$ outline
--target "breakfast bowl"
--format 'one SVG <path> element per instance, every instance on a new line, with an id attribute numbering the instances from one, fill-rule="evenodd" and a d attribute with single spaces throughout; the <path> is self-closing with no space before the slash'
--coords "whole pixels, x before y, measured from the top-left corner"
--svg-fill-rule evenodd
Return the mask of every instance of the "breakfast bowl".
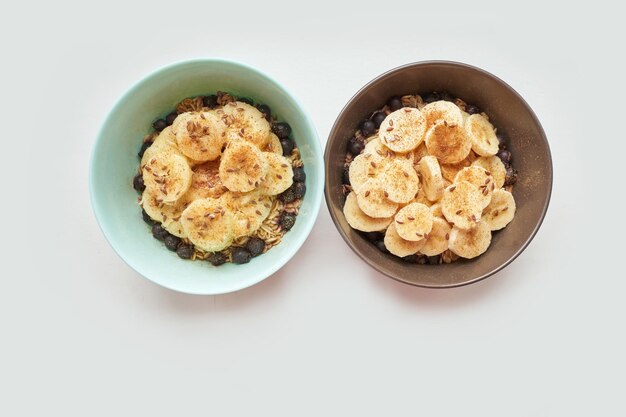
<path id="1" fill-rule="evenodd" d="M 103 123 L 92 151 L 89 176 L 91 202 L 99 226 L 111 246 L 128 265 L 144 277 L 166 288 L 190 294 L 219 294 L 233 292 L 256 284 L 274 273 L 292 258 L 307 238 L 317 217 L 322 198 L 324 178 L 322 150 L 312 121 L 296 98 L 277 82 L 258 70 L 240 63 L 221 59 L 197 59 L 166 66 L 141 80 L 119 99 Z M 160 213 L 153 214 L 146 205 L 146 191 L 154 190 L 156 205 L 149 208 L 172 207 L 171 191 L 180 184 L 195 186 L 196 167 L 218 162 L 223 169 L 226 152 L 236 144 L 239 153 L 231 152 L 230 167 L 213 178 L 204 175 L 199 199 L 185 203 L 184 208 L 198 210 L 200 200 L 210 201 L 205 192 L 217 190 L 213 180 L 226 172 L 232 183 L 248 185 L 233 176 L 239 162 L 247 164 L 247 154 L 241 152 L 254 148 L 249 154 L 257 158 L 265 171 L 276 167 L 267 161 L 281 162 L 285 172 L 299 169 L 298 206 L 291 208 L 286 222 L 283 218 L 271 220 L 270 210 L 281 210 L 285 205 L 276 203 L 281 195 L 247 198 L 245 205 L 258 204 L 258 210 L 235 209 L 239 224 L 251 229 L 250 218 L 240 217 L 256 213 L 275 222 L 267 225 L 269 234 L 278 230 L 281 236 L 272 238 L 268 249 L 263 241 L 256 249 L 240 250 L 245 256 L 230 260 L 231 253 L 206 258 L 194 252 L 199 246 L 196 240 L 186 241 L 186 229 L 181 226 L 185 220 L 180 212 L 173 220 Z M 199 216 L 207 228 L 193 235 L 198 239 L 208 233 L 213 241 L 207 249 L 215 250 L 215 239 L 223 238 L 222 233 L 228 233 L 228 244 L 236 245 L 233 222 L 229 220 L 227 232 L 209 223 L 219 216 L 231 218 L 230 205 L 224 204 L 215 211 Z M 203 142 L 221 122 L 222 139 L 217 148 L 218 156 L 207 157 L 204 164 L 189 157 L 187 151 L 206 151 Z M 262 124 L 279 148 L 271 155 L 271 143 L 261 151 L 247 141 L 247 133 Z M 145 177 L 156 167 L 183 173 L 171 181 L 163 177 Z M 233 187 L 233 193 L 220 182 L 220 195 L 235 194 L 227 203 L 241 202 L 246 190 Z M 267 185 L 262 177 L 251 187 L 277 187 L 274 183 Z M 178 131 L 173 130 L 177 120 L 194 116 L 197 120 L 180 122 Z M 156 144 L 169 128 L 172 140 Z M 271 193 L 276 194 L 297 180 L 295 173 L 287 185 Z M 200 127 L 207 117 L 216 127 Z M 189 193 L 181 188 L 176 193 L 175 198 Z M 190 129 L 182 139 L 178 135 L 182 129 Z M 150 166 L 143 161 L 150 151 L 151 155 Z M 199 228 L 190 220 L 184 227 Z"/>
<path id="2" fill-rule="evenodd" d="M 446 61 L 426 61 L 398 67 L 375 78 L 353 96 L 339 114 L 330 133 L 325 150 L 325 198 L 332 220 L 343 239 L 360 258 L 380 273 L 403 283 L 428 288 L 450 288 L 474 283 L 492 275 L 506 267 L 528 246 L 540 227 L 548 208 L 552 185 L 552 161 L 547 138 L 537 117 L 521 96 L 502 80 L 483 70 L 466 64 Z M 436 152 L 454 152 L 444 146 L 437 147 L 440 136 L 436 129 L 459 130 L 469 143 L 461 162 L 448 165 L 447 155 Z M 461 218 L 464 206 L 455 211 L 445 210 L 453 206 L 446 194 L 459 193 L 464 186 L 468 193 L 488 194 L 492 200 L 480 205 L 473 200 L 472 204 L 485 211 Z M 398 189 L 406 192 L 402 175 L 390 176 L 390 165 L 399 166 L 405 155 L 415 169 L 411 173 L 419 187 L 411 190 L 411 200 L 395 200 Z M 436 231 L 431 221 L 437 217 L 447 227 L 440 238 L 445 246 L 432 256 L 420 253 Z M 442 184 L 437 197 L 428 196 L 435 170 Z M 489 169 L 493 159 L 503 172 L 501 181 L 494 192 L 496 174 Z M 477 172 L 485 176 L 480 188 L 463 180 Z M 467 251 L 468 246 L 479 241 L 477 234 L 484 240 L 480 251 Z M 458 113 L 458 122 L 435 119 L 443 114 L 447 117 Z M 418 223 L 428 215 L 428 229 L 420 230 Z M 478 119 L 491 130 L 474 130 Z M 498 191 L 500 210 L 491 209 Z M 502 215 L 510 207 L 501 205 L 504 198 L 513 204 L 512 209 Z M 414 232 L 418 237 L 399 234 L 407 230 Z M 484 139 L 487 143 L 481 143 L 475 138 L 486 133 Z M 446 175 L 457 164 L 457 169 L 449 179 Z M 450 107 L 450 113 L 435 113 Z M 413 146 L 403 149 L 409 139 Z M 416 220 L 420 210 L 427 212 Z M 473 240 L 460 238 L 471 235 Z M 420 135 L 427 139 L 414 139 Z M 436 168 L 428 168 L 432 162 Z"/>

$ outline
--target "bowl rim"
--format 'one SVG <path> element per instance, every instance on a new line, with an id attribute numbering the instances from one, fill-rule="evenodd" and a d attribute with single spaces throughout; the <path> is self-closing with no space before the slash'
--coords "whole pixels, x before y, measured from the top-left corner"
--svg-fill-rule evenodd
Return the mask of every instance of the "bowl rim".
<path id="1" fill-rule="evenodd" d="M 399 282 L 417 287 L 437 289 L 455 288 L 472 284 L 483 280 L 497 273 L 512 263 L 527 247 L 536 235 L 545 218 L 551 198 L 553 183 L 553 162 L 550 147 L 544 129 L 534 111 L 524 98 L 512 87 L 502 79 L 487 71 L 472 65 L 456 61 L 444 60 L 426 60 L 405 64 L 391 69 L 377 76 L 363 86 L 348 100 L 339 113 L 332 127 L 327 140 L 324 153 L 325 173 L 325 181 L 324 192 L 327 207 L 335 227 L 347 245 L 354 253 L 371 267 L 382 274 Z M 330 166 L 330 142 L 336 135 L 339 128 L 339 121 L 350 106 L 371 88 L 383 82 L 392 75 L 408 68 L 428 66 L 449 66 L 477 72 L 495 81 L 511 92 L 524 106 L 528 111 L 540 132 L 540 138 L 546 145 L 549 164 L 545 173 L 548 180 L 548 191 L 546 200 L 543 206 L 539 220 L 526 240 L 522 244 L 519 249 L 510 256 L 508 260 L 497 267 L 473 279 L 459 283 L 436 285 L 423 284 L 405 280 L 387 273 L 375 262 L 359 252 L 351 242 L 346 231 L 340 225 L 330 202 L 331 197 L 330 192 L 329 174 Z"/>
<path id="2" fill-rule="evenodd" d="M 219 57 L 203 57 L 177 61 L 159 67 L 136 81 L 117 99 L 109 110 L 100 125 L 97 133 L 91 145 L 89 164 L 88 184 L 91 207 L 97 223 L 108 244 L 119 257 L 132 269 L 145 279 L 167 289 L 191 295 L 215 295 L 226 294 L 242 290 L 257 284 L 273 275 L 293 258 L 309 236 L 318 218 L 323 196 L 323 188 L 314 194 L 309 194 L 312 202 L 311 210 L 298 236 L 291 244 L 284 256 L 279 258 L 262 273 L 258 274 L 255 279 L 232 287 L 226 290 L 210 292 L 178 287 L 174 285 L 170 285 L 148 276 L 139 263 L 135 262 L 117 248 L 112 241 L 112 233 L 102 221 L 104 214 L 96 202 L 94 162 L 97 158 L 97 152 L 102 141 L 105 127 L 112 121 L 112 116 L 121 105 L 141 87 L 164 72 L 174 70 L 180 67 L 199 64 L 223 64 L 237 66 L 266 79 L 293 100 L 301 113 L 306 124 L 312 133 L 311 144 L 315 158 L 315 163 L 324 164 L 324 158 L 319 138 L 319 134 L 309 113 L 302 103 L 288 88 L 266 73 L 250 65 L 230 59 Z M 325 185 L 325 169 L 319 169 L 314 181 Z"/>

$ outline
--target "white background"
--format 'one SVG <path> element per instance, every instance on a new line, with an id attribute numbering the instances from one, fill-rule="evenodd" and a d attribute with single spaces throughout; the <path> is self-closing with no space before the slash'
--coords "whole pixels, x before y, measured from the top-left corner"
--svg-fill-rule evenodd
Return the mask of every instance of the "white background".
<path id="1" fill-rule="evenodd" d="M 625 86 L 623 13 L 601 1 L 587 2 L 585 9 L 570 2 L 431 2 L 285 3 L 206 0 L 198 3 L 168 2 L 122 3 L 15 2 L 3 6 L 0 28 L 2 43 L 1 111 L 2 119 L 2 288 L 0 292 L 0 415 L 108 415 L 462 415 L 491 416 L 624 415 L 626 286 L 622 260 L 624 249 L 624 112 Z M 114 103 L 132 84 L 157 68 L 181 59 L 221 56 L 249 63 L 272 75 L 301 99 L 315 121 L 323 145 L 338 111 L 361 86 L 384 71 L 409 62 L 430 59 L 460 60 L 486 69 L 510 83 L 534 108 L 548 135 L 553 154 L 555 174 L 553 197 L 546 221 L 529 248 L 507 269 L 483 282 L 459 289 L 441 291 L 413 288 L 385 278 L 362 263 L 342 241 L 323 205 L 315 229 L 299 253 L 280 272 L 253 288 L 221 297 L 193 297 L 165 290 L 140 277 L 115 255 L 98 229 L 89 204 L 87 184 L 88 158 L 98 127 Z"/>

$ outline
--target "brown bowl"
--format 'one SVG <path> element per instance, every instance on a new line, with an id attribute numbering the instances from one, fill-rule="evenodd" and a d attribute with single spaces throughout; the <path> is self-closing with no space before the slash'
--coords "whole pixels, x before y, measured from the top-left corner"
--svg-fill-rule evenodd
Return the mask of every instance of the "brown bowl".
<path id="1" fill-rule="evenodd" d="M 340 113 L 331 131 L 325 150 L 325 164 L 326 174 L 325 193 L 327 205 L 334 223 L 342 236 L 355 253 L 376 270 L 396 280 L 413 285 L 432 288 L 449 288 L 477 282 L 499 271 L 509 264 L 527 247 L 541 225 L 548 207 L 552 185 L 552 165 L 549 145 L 541 125 L 535 114 L 521 96 L 502 80 L 483 70 L 466 64 L 444 61 L 428 61 L 410 64 L 391 70 L 374 79 L 354 95 Z M 517 210 L 514 220 L 504 229 L 493 234 L 491 246 L 484 254 L 472 260 L 459 260 L 450 264 L 432 265 L 423 265 L 408 263 L 397 257 L 380 252 L 362 233 L 352 229 L 345 220 L 342 210 L 345 198 L 342 192 L 342 174 L 347 142 L 354 134 L 360 123 L 385 104 L 390 96 L 427 93 L 433 91 L 446 91 L 468 103 L 476 105 L 488 114 L 492 122 L 508 139 L 508 147 L 513 155 L 513 165 L 519 172 L 519 178 L 513 189 Z"/>

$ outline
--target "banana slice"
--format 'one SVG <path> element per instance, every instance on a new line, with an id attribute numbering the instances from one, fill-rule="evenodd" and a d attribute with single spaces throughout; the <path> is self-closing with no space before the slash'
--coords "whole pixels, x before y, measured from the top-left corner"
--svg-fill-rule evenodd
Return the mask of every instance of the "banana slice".
<path id="1" fill-rule="evenodd" d="M 349 176 L 351 187 L 355 192 L 360 193 L 363 186 L 367 181 L 378 176 L 381 171 L 382 171 L 384 164 L 381 157 L 376 154 L 365 152 L 354 158 L 349 167 Z"/>
<path id="2" fill-rule="evenodd" d="M 436 203 L 430 206 L 430 208 L 431 212 L 434 217 L 437 217 L 444 218 L 441 208 L 441 205 L 438 203 Z"/>
<path id="3" fill-rule="evenodd" d="M 449 234 L 450 238 L 448 244 L 450 250 L 458 256 L 469 259 L 475 258 L 485 252 L 488 248 L 491 242 L 491 232 L 488 225 L 482 222 L 477 224 L 474 228 L 467 230 L 462 229 L 457 227 L 453 227 Z"/>
<path id="4" fill-rule="evenodd" d="M 147 148 L 142 157 L 140 164 L 142 167 L 150 160 L 156 155 L 165 151 L 169 152 L 178 153 L 182 155 L 178 149 L 176 141 L 176 137 L 173 131 L 172 126 L 168 126 L 160 132 L 158 136 L 154 140 L 151 146 Z"/>
<path id="5" fill-rule="evenodd" d="M 226 209 L 232 214 L 232 232 L 235 239 L 239 237 L 251 235 L 259 229 L 271 212 L 272 202 L 271 198 L 257 191 L 246 193 L 237 193 L 229 192 L 223 197 Z"/>
<path id="6" fill-rule="evenodd" d="M 501 188 L 504 184 L 506 176 L 506 169 L 504 165 L 501 160 L 496 156 L 483 157 L 485 156 L 476 159 L 472 164 L 483 168 L 487 171 L 493 176 L 496 188 Z"/>
<path id="7" fill-rule="evenodd" d="M 389 114 L 382 123 L 379 130 L 380 142 L 395 152 L 404 153 L 411 151 L 418 147 L 423 140 L 426 129 L 426 120 L 424 116 L 418 109 L 405 107 Z"/>
<path id="8" fill-rule="evenodd" d="M 472 139 L 472 148 L 478 155 L 485 156 L 493 156 L 499 151 L 499 142 L 496 136 L 495 130 L 493 126 L 485 117 L 480 114 L 473 114 L 466 119 L 465 127 L 467 134 Z"/>
<path id="9" fill-rule="evenodd" d="M 399 210 L 394 219 L 395 226 L 398 233 L 403 239 L 411 241 L 418 241 L 424 239 L 432 229 L 433 223 L 433 216 L 428 206 L 418 203 L 412 203 Z"/>
<path id="10" fill-rule="evenodd" d="M 273 153 L 265 152 L 263 153 L 268 163 L 268 171 L 261 183 L 263 191 L 264 192 L 269 195 L 277 195 L 288 189 L 293 183 L 293 171 L 292 166 L 289 160 L 283 156 Z"/>
<path id="11" fill-rule="evenodd" d="M 166 149 L 152 157 L 142 168 L 142 172 L 145 185 L 161 202 L 170 203 L 179 199 L 190 188 L 192 176 L 192 171 L 184 157 L 175 152 L 171 152 Z"/>
<path id="12" fill-rule="evenodd" d="M 482 221 L 489 226 L 490 230 L 499 230 L 505 227 L 513 220 L 516 209 L 516 204 L 512 194 L 504 189 L 499 189 L 494 191 L 491 199 L 491 203 L 484 209 L 482 216 Z"/>
<path id="13" fill-rule="evenodd" d="M 483 208 L 484 197 L 478 188 L 466 181 L 461 181 L 446 188 L 440 202 L 442 212 L 448 222 L 461 229 L 469 229 L 473 227 L 480 221 Z"/>
<path id="14" fill-rule="evenodd" d="M 223 184 L 219 176 L 219 169 L 220 161 L 216 160 L 203 163 L 192 168 L 193 173 L 190 187 L 184 196 L 186 198 L 192 201 L 201 198 L 218 198 L 229 190 L 223 185 Z"/>
<path id="15" fill-rule="evenodd" d="M 440 164 L 441 171 L 444 179 L 452 183 L 457 175 L 462 169 L 471 165 L 471 161 L 470 161 L 469 157 L 460 162 L 453 164 Z"/>
<path id="16" fill-rule="evenodd" d="M 487 207 L 491 200 L 493 191 L 495 186 L 495 182 L 493 176 L 483 168 L 474 164 L 473 166 L 467 167 L 458 172 L 453 183 L 457 183 L 461 181 L 466 181 L 476 186 L 484 197 L 483 208 Z"/>
<path id="17" fill-rule="evenodd" d="M 220 155 L 226 140 L 224 126 L 221 122 L 217 114 L 213 111 L 205 112 L 191 112 L 180 114 L 175 120 L 172 126 L 175 134 L 179 150 L 186 156 L 196 161 L 209 161 L 217 159 Z"/>
<path id="18" fill-rule="evenodd" d="M 266 152 L 271 152 L 282 156 L 283 154 L 282 146 L 280 140 L 274 133 L 270 133 L 269 135 L 268 142 L 264 148 L 262 150 Z"/>
<path id="19" fill-rule="evenodd" d="M 398 204 L 388 199 L 379 180 L 375 179 L 370 179 L 362 187 L 359 193 L 357 193 L 357 203 L 361 210 L 370 217 L 381 218 L 385 218 L 393 216 L 398 209 Z"/>
<path id="20" fill-rule="evenodd" d="M 359 208 L 357 201 L 356 192 L 352 192 L 347 196 L 343 211 L 344 215 L 349 225 L 354 229 L 365 232 L 381 231 L 386 229 L 392 221 L 393 217 L 383 218 L 374 218 L 367 215 Z"/>
<path id="21" fill-rule="evenodd" d="M 431 201 L 437 201 L 443 196 L 444 185 L 443 178 L 438 160 L 433 156 L 424 156 L 419 163 L 419 171 L 421 178 L 421 184 L 427 198 Z"/>
<path id="22" fill-rule="evenodd" d="M 429 207 L 433 204 L 430 200 L 426 197 L 425 192 L 423 187 L 420 187 L 417 194 L 415 198 L 412 202 L 423 204 Z"/>
<path id="23" fill-rule="evenodd" d="M 225 204 L 222 197 L 217 199 L 211 198 L 199 199 L 192 202 L 182 213 L 181 222 L 189 240 L 196 246 L 202 250 L 212 252 L 221 250 L 229 246 L 233 240 L 231 213 L 225 209 Z"/>
<path id="24" fill-rule="evenodd" d="M 426 135 L 425 141 L 428 152 L 435 157 L 443 164 L 450 164 L 459 162 L 467 157 L 471 149 L 472 145 L 471 141 L 460 124 L 449 124 L 444 120 L 435 123 L 428 131 Z"/>
<path id="25" fill-rule="evenodd" d="M 421 110 L 427 122 L 427 129 L 431 128 L 435 123 L 444 121 L 450 125 L 463 125 L 463 116 L 460 108 L 451 102 L 442 100 L 427 104 Z"/>
<path id="26" fill-rule="evenodd" d="M 245 192 L 251 191 L 258 186 L 268 171 L 268 162 L 264 155 L 257 147 L 250 143 L 242 140 L 234 140 L 229 143 L 222 156 L 219 169 L 219 174 L 223 183 L 230 191 Z"/>
<path id="27" fill-rule="evenodd" d="M 421 253 L 427 256 L 434 256 L 442 253 L 448 249 L 448 241 L 450 236 L 449 234 L 452 228 L 445 220 L 439 217 L 434 217 L 431 231 L 426 237 L 424 246 L 420 250 Z"/>
<path id="28" fill-rule="evenodd" d="M 242 102 L 237 101 L 226 104 L 222 109 L 216 111 L 227 127 L 227 135 L 229 139 L 243 139 L 254 144 L 260 149 L 264 149 L 269 140 L 270 129 L 270 125 L 261 112 L 253 106 Z"/>
<path id="29" fill-rule="evenodd" d="M 414 164 L 417 165 L 423 157 L 427 156 L 428 155 L 428 151 L 424 142 L 422 142 L 414 151 Z"/>
<path id="30" fill-rule="evenodd" d="M 385 196 L 394 203 L 407 203 L 413 199 L 418 191 L 419 187 L 419 179 L 411 161 L 404 159 L 394 159 L 387 164 L 380 175 L 380 180 Z"/>
<path id="31" fill-rule="evenodd" d="M 403 239 L 398 233 L 395 225 L 392 222 L 387 229 L 384 239 L 385 246 L 390 253 L 397 256 L 402 257 L 414 254 L 421 250 L 425 243 L 425 238 L 418 241 L 411 241 Z"/>
<path id="32" fill-rule="evenodd" d="M 142 195 L 141 206 L 152 219 L 160 223 L 163 228 L 175 236 L 183 238 L 187 237 L 181 222 L 182 213 L 187 207 L 191 203 L 190 199 L 186 198 L 186 195 L 172 204 L 167 204 L 160 202 L 154 194 L 146 187 Z"/>

